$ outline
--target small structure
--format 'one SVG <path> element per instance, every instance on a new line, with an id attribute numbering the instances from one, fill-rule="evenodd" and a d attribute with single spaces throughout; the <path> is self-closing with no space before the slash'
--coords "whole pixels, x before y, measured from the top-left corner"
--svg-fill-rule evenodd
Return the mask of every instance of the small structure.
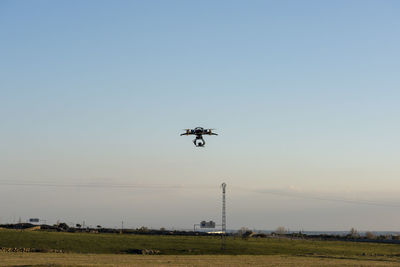
<path id="1" fill-rule="evenodd" d="M 199 223 L 201 224 L 194 224 L 194 228 L 193 231 L 196 231 L 196 226 L 200 226 L 200 228 L 215 228 L 216 224 L 215 222 L 211 220 L 207 222 L 207 221 L 204 220 Z"/>
<path id="2" fill-rule="evenodd" d="M 214 221 L 208 221 L 210 222 L 202 221 L 200 223 L 200 228 L 215 228 L 216 225 Z"/>

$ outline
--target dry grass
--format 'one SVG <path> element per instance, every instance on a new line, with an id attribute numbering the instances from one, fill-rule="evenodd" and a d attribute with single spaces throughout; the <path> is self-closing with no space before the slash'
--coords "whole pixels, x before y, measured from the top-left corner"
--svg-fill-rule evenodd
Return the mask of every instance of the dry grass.
<path id="1" fill-rule="evenodd" d="M 221 251 L 221 237 L 201 236 L 183 236 L 116 234 L 63 233 L 35 231 L 0 230 L 0 247 L 9 248 L 33 248 L 45 251 L 54 250 L 61 250 L 69 253 L 102 254 L 120 254 L 133 249 L 146 249 L 159 250 L 162 255 L 264 255 L 297 256 L 323 256 L 331 258 L 345 258 L 363 260 L 367 259 L 376 260 L 388 259 L 400 261 L 400 246 L 396 244 L 384 244 L 355 242 L 333 241 L 299 240 L 268 238 L 250 238 L 246 240 L 231 237 L 227 237 L 227 247 L 226 251 Z"/>
<path id="2" fill-rule="evenodd" d="M 298 240 L 266 238 L 252 238 L 244 240 L 231 237 L 227 239 L 227 250 L 223 251 L 220 250 L 221 241 L 219 237 L 173 236 L 130 235 L 108 234 L 64 233 L 25 231 L 0 230 L 0 247 L 11 248 L 34 248 L 46 251 L 53 249 L 62 250 L 68 253 L 42 253 L 0 252 L 0 266 L 50 266 L 54 267 L 65 266 L 400 266 L 400 246 L 393 244 L 384 244 L 332 241 Z M 143 255 L 121 254 L 130 249 L 155 249 L 160 250 L 162 255 Z"/>
<path id="3" fill-rule="evenodd" d="M 82 254 L 70 253 L 62 254 L 40 253 L 0 253 L 0 266 L 50 266 L 54 267 L 59 266 L 399 266 L 399 262 L 393 262 L 386 260 L 382 261 L 376 260 L 366 260 L 331 258 L 314 256 L 310 257 L 282 256 L 280 255 L 262 255 L 258 256 L 242 255 L 235 256 L 219 255 L 125 255 L 99 254 Z"/>

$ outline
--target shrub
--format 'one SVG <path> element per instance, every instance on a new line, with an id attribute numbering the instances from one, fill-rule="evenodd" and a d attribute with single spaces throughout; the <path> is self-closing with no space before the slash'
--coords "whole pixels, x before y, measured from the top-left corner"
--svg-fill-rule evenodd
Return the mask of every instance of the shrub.
<path id="1" fill-rule="evenodd" d="M 369 231 L 367 231 L 365 235 L 367 239 L 376 239 L 376 235 L 373 233 Z"/>

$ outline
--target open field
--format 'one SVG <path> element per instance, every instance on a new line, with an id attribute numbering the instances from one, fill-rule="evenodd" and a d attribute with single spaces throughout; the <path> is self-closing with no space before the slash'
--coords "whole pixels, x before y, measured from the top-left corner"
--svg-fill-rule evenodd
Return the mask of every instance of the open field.
<path id="1" fill-rule="evenodd" d="M 5 230 L 0 230 L 0 247 L 7 248 L 33 248 L 43 250 L 61 250 L 66 253 L 0 253 L 0 266 L 22 265 L 65 266 L 87 266 L 122 265 L 152 265 L 156 264 L 173 265 L 223 265 L 238 266 L 242 265 L 299 266 L 346 266 L 400 266 L 400 246 L 393 244 L 363 243 L 334 241 L 295 240 L 271 238 L 250 238 L 246 240 L 231 237 L 227 238 L 227 248 L 223 253 L 220 249 L 220 237 L 202 236 L 133 235 L 81 233 Z M 159 250 L 161 255 L 130 255 L 125 252 L 133 249 L 144 249 Z"/>
<path id="2" fill-rule="evenodd" d="M 244 240 L 240 238 L 227 237 L 227 248 L 223 253 L 220 249 L 221 245 L 220 237 L 216 236 L 181 236 L 159 235 L 107 234 L 77 233 L 35 231 L 0 230 L 0 247 L 16 248 L 56 249 L 71 253 L 120 254 L 132 249 L 153 249 L 160 250 L 161 254 L 166 255 L 217 255 L 221 254 L 236 255 L 288 255 L 292 256 L 305 255 L 326 255 L 338 257 L 390 257 L 400 260 L 400 246 L 395 244 L 361 243 L 354 242 L 334 241 L 292 240 L 288 239 L 268 238 L 251 238 Z"/>
<path id="3" fill-rule="evenodd" d="M 63 266 L 157 266 L 249 266 L 399 266 L 399 262 L 394 262 L 383 260 L 367 260 L 345 259 L 317 257 L 299 257 L 291 256 L 271 255 L 267 256 L 263 255 L 255 255 L 251 256 L 247 255 L 230 256 L 224 255 L 189 255 L 185 256 L 179 255 L 124 255 L 102 254 L 62 254 L 40 253 L 0 253 L 0 266 L 50 266 L 54 267 Z"/>

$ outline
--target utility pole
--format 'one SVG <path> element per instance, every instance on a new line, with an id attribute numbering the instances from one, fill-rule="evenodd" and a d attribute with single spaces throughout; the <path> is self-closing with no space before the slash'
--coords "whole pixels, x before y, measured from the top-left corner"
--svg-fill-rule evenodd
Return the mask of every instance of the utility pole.
<path id="1" fill-rule="evenodd" d="M 225 197 L 226 189 L 226 183 L 222 183 L 221 185 L 222 191 L 222 224 L 221 243 L 221 250 L 225 250 L 226 248 L 226 201 Z"/>

